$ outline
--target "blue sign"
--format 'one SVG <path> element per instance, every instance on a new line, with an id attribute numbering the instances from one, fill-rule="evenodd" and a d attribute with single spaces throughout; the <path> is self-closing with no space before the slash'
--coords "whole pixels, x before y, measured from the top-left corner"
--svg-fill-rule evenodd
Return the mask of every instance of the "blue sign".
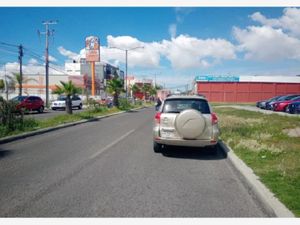
<path id="1" fill-rule="evenodd" d="M 195 81 L 212 82 L 239 82 L 239 76 L 233 76 L 227 75 L 229 76 L 223 75 L 215 75 L 217 76 L 209 75 L 200 75 L 195 77 Z"/>

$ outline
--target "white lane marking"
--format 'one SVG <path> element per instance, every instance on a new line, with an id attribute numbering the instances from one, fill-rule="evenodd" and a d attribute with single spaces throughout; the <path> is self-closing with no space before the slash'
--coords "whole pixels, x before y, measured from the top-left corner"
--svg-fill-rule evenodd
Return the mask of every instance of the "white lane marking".
<path id="1" fill-rule="evenodd" d="M 118 143 L 124 139 L 136 130 L 134 129 L 132 130 L 131 130 L 120 137 L 111 143 L 107 145 L 103 148 L 101 149 L 97 152 L 88 158 L 91 159 L 92 159 L 96 157 L 105 151 Z"/>

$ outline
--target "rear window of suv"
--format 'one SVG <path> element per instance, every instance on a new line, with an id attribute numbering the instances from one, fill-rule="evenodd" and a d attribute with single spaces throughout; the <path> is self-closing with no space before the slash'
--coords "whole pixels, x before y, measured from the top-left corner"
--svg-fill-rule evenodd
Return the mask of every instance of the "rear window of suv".
<path id="1" fill-rule="evenodd" d="M 165 101 L 162 112 L 165 113 L 179 113 L 184 110 L 189 109 L 194 109 L 204 114 L 210 114 L 210 109 L 208 104 L 206 100 L 202 99 L 168 99 L 170 100 L 165 100 Z"/>

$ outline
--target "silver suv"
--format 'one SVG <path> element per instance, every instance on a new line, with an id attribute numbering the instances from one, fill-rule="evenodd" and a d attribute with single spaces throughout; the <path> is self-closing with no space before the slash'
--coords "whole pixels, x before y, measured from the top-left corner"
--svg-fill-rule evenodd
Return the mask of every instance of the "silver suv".
<path id="1" fill-rule="evenodd" d="M 205 147 L 209 146 L 212 150 L 216 150 L 215 146 L 218 142 L 218 138 L 220 133 L 218 123 L 218 119 L 215 113 L 213 113 L 211 108 L 204 96 L 170 96 L 164 101 L 155 116 L 153 131 L 153 146 L 155 152 L 160 152 L 163 145 L 187 146 L 196 147 Z"/>

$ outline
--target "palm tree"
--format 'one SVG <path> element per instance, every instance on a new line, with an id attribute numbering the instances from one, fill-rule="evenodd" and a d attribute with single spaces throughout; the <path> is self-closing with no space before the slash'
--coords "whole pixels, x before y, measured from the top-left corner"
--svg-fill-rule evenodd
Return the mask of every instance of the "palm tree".
<path id="1" fill-rule="evenodd" d="M 109 93 L 113 95 L 113 101 L 115 106 L 119 107 L 119 94 L 120 96 L 121 92 L 124 92 L 123 83 L 123 81 L 121 79 L 117 78 L 113 78 L 107 82 L 107 88 L 106 86 L 108 93 Z"/>
<path id="2" fill-rule="evenodd" d="M 18 73 L 13 73 L 13 77 L 9 76 L 8 77 L 14 85 L 15 87 L 16 83 L 18 85 L 19 93 L 18 95 L 21 96 L 22 94 L 22 84 L 30 81 L 34 81 L 37 82 L 37 80 L 33 78 L 24 78 L 24 76 L 20 77 L 22 76 Z"/>
<path id="3" fill-rule="evenodd" d="M 62 95 L 63 93 L 66 97 L 66 110 L 67 114 L 72 114 L 72 105 L 71 96 L 81 93 L 81 88 L 77 87 L 70 81 L 66 82 L 60 81 L 61 85 L 61 86 L 56 85 L 56 89 L 52 91 L 53 94 L 57 94 Z"/>

